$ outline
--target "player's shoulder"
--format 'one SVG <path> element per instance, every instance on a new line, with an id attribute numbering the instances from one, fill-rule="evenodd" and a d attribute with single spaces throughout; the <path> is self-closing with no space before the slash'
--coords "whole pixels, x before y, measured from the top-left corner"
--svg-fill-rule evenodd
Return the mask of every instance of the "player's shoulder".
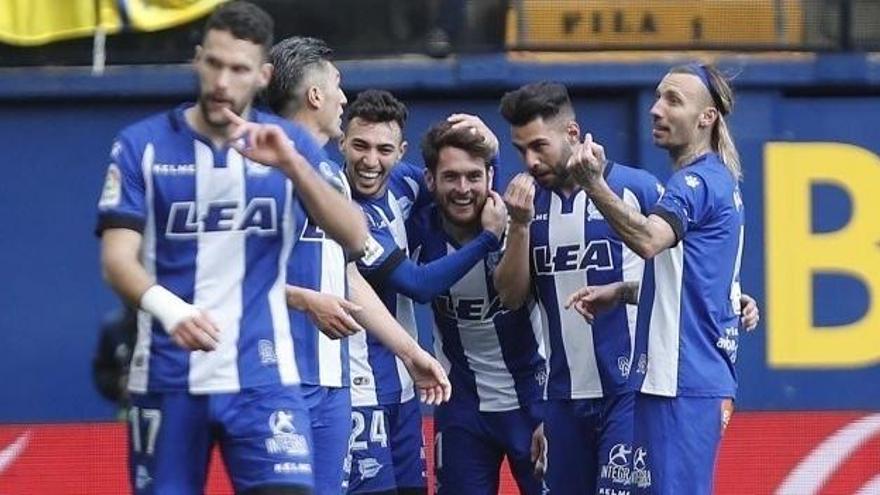
<path id="1" fill-rule="evenodd" d="M 642 168 L 617 162 L 608 162 L 612 167 L 608 175 L 608 180 L 623 187 L 629 188 L 654 187 L 659 183 L 658 179 L 652 174 Z"/>
<path id="2" fill-rule="evenodd" d="M 713 190 L 725 190 L 735 188 L 737 182 L 718 155 L 714 153 L 709 153 L 701 157 L 691 164 L 682 168 L 674 173 L 670 181 L 675 180 L 691 188 L 696 188 L 703 186 Z"/>
<path id="3" fill-rule="evenodd" d="M 399 161 L 393 170 L 389 178 L 389 185 L 395 192 L 398 197 L 402 194 L 412 199 L 416 197 L 422 189 L 421 184 L 424 180 L 424 171 L 423 167 L 404 161 Z"/>
<path id="4" fill-rule="evenodd" d="M 150 115 L 126 126 L 118 134 L 118 139 L 132 143 L 137 143 L 156 140 L 168 135 L 174 134 L 183 130 L 181 126 L 186 124 L 182 121 L 182 108 L 179 107 Z"/>

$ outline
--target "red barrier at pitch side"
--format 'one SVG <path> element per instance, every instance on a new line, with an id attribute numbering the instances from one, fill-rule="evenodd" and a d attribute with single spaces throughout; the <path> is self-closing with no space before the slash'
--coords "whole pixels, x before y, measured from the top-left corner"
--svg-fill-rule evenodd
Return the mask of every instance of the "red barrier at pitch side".
<path id="1" fill-rule="evenodd" d="M 716 493 L 720 495 L 765 494 L 792 495 L 833 495 L 842 494 L 875 495 L 880 493 L 880 415 L 854 412 L 742 412 L 735 415 L 722 443 L 716 482 Z M 0 495 L 62 494 L 67 495 L 114 495 L 128 493 L 125 428 L 123 423 L 96 423 L 92 424 L 21 424 L 0 426 Z M 233 493 L 215 452 L 207 493 L 222 495 Z M 425 417 L 425 436 L 429 463 L 433 462 L 433 422 Z M 516 494 L 516 489 L 506 468 L 501 493 Z"/>

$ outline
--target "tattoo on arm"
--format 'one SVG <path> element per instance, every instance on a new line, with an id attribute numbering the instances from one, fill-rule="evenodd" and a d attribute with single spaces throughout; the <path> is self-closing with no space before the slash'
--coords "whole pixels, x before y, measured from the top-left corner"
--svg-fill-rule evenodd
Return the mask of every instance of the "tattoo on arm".
<path id="1" fill-rule="evenodd" d="M 640 286 L 640 282 L 629 281 L 631 282 L 624 282 L 622 289 L 622 300 L 627 304 L 633 305 L 637 305 L 639 296 Z"/>

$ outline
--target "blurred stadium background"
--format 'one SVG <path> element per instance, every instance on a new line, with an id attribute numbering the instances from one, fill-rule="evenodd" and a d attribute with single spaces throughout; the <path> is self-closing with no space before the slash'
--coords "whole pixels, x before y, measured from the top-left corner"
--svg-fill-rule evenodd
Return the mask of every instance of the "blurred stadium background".
<path id="1" fill-rule="evenodd" d="M 718 494 L 880 494 L 880 289 L 880 0 L 256 0 L 275 17 L 279 38 L 293 34 L 320 36 L 336 48 L 348 98 L 370 86 L 392 90 L 411 107 L 407 139 L 416 144 L 427 125 L 456 110 L 479 114 L 502 139 L 500 188 L 521 168 L 496 107 L 502 93 L 533 80 L 557 80 L 570 86 L 581 124 L 606 145 L 610 158 L 646 168 L 662 178 L 669 176 L 666 156 L 652 147 L 648 114 L 657 81 L 671 64 L 696 60 L 714 61 L 734 77 L 739 101 L 731 122 L 744 163 L 747 234 L 742 285 L 759 300 L 764 316 L 758 331 L 741 337 L 739 355 L 740 389 L 737 410 L 722 446 L 716 489 Z M 4 138 L 3 178 L 0 182 L 0 272 L 6 277 L 0 309 L 0 494 L 126 494 L 124 427 L 115 404 L 100 398 L 92 381 L 91 366 L 102 318 L 120 305 L 99 279 L 97 240 L 90 234 L 111 138 L 125 123 L 193 97 L 194 80 L 186 64 L 199 37 L 201 21 L 222 0 L 0 0 L 0 133 Z M 209 493 L 231 492 L 218 466 Z M 406 158 L 421 161 L 413 150 Z"/>

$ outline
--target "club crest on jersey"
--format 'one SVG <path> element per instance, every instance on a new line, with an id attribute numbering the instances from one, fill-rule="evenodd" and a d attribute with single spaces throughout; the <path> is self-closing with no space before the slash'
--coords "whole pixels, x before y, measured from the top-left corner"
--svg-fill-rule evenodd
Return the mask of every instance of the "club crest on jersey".
<path id="1" fill-rule="evenodd" d="M 108 167 L 106 176 L 98 206 L 102 209 L 117 207 L 120 203 L 122 194 L 121 175 L 120 169 L 115 163 L 111 163 Z"/>
<path id="2" fill-rule="evenodd" d="M 630 358 L 627 356 L 619 356 L 617 362 L 618 368 L 623 378 L 627 378 L 630 374 L 631 364 Z"/>
<path id="3" fill-rule="evenodd" d="M 548 246 L 538 246 L 533 249 L 533 260 L 536 273 L 543 274 L 594 269 L 595 270 L 612 270 L 614 266 L 610 241 L 606 239 L 590 241 L 583 250 L 581 244 L 560 245 L 553 248 L 551 252 Z"/>
<path id="4" fill-rule="evenodd" d="M 200 212 L 197 208 L 195 202 L 176 202 L 171 204 L 169 211 L 165 232 L 166 238 L 178 240 L 195 238 L 199 233 L 227 232 L 238 231 L 260 235 L 273 235 L 277 233 L 278 220 L 276 203 L 274 198 L 253 198 L 245 206 L 234 200 L 208 202 Z"/>
<path id="5" fill-rule="evenodd" d="M 375 478 L 379 473 L 383 466 L 377 459 L 373 458 L 358 459 L 358 471 L 362 479 L 368 479 Z"/>

